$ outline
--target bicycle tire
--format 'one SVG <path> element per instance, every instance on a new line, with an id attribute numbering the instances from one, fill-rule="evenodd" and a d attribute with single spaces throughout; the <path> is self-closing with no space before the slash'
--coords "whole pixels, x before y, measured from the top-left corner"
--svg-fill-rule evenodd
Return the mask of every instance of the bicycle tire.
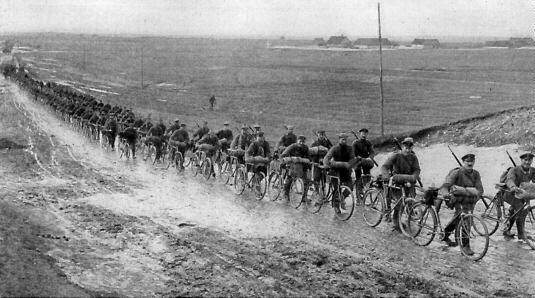
<path id="1" fill-rule="evenodd" d="M 355 197 L 353 192 L 348 186 L 342 185 L 340 189 L 339 193 L 342 197 L 341 201 L 339 205 L 334 207 L 335 209 L 335 215 L 338 220 L 345 221 L 349 219 L 352 215 L 354 211 L 355 205 Z"/>
<path id="2" fill-rule="evenodd" d="M 303 201 L 304 191 L 305 193 L 305 188 L 303 179 L 299 178 L 292 178 L 289 194 L 289 201 L 290 205 L 296 209 L 298 209 L 301 205 Z"/>
<path id="3" fill-rule="evenodd" d="M 176 153 L 175 151 L 175 155 L 174 162 L 175 170 L 180 173 L 183 169 L 183 162 L 184 164 L 183 156 L 181 152 L 177 151 Z"/>
<path id="4" fill-rule="evenodd" d="M 234 180 L 234 187 L 236 194 L 240 195 L 244 192 L 247 185 L 247 180 L 246 182 L 247 177 L 246 170 L 241 167 L 237 169 Z"/>
<path id="5" fill-rule="evenodd" d="M 485 255 L 488 250 L 489 242 L 489 237 L 488 230 L 484 221 L 478 216 L 471 214 L 466 214 L 461 217 L 455 231 L 455 237 L 460 248 L 461 254 L 473 261 L 481 260 Z M 477 228 L 473 227 L 477 226 Z"/>
<path id="6" fill-rule="evenodd" d="M 379 225 L 383 218 L 385 210 L 385 201 L 384 194 L 383 190 L 376 188 L 370 188 L 365 192 L 363 200 L 362 213 L 363 218 L 366 224 L 371 227 L 375 227 Z"/>
<path id="7" fill-rule="evenodd" d="M 222 180 L 224 184 L 228 184 L 229 181 L 231 176 L 231 166 L 229 161 L 225 161 L 221 167 L 221 171 L 219 175 L 220 179 Z"/>
<path id="8" fill-rule="evenodd" d="M 150 145 L 148 150 L 149 150 L 150 153 L 149 156 L 150 159 L 148 159 L 152 162 L 153 166 L 156 162 L 157 161 L 156 156 L 156 147 L 154 145 Z"/>
<path id="9" fill-rule="evenodd" d="M 212 175 L 212 162 L 211 158 L 207 157 L 203 160 L 203 161 L 201 165 L 201 170 L 203 177 L 207 180 L 209 180 Z"/>
<path id="10" fill-rule="evenodd" d="M 254 183 L 258 183 L 258 190 L 255 185 L 254 188 L 255 196 L 257 200 L 262 200 L 264 197 L 266 193 L 267 189 L 267 180 L 264 173 L 263 172 L 259 172 L 255 174 L 256 176 L 257 181 Z"/>
<path id="11" fill-rule="evenodd" d="M 271 201 L 275 201 L 278 200 L 282 191 L 282 184 L 280 175 L 276 172 L 272 172 L 269 177 L 268 181 L 269 195 Z"/>
<path id="12" fill-rule="evenodd" d="M 420 246 L 428 246 L 434 239 L 437 233 L 438 229 L 438 221 L 436 212 L 433 207 L 422 202 L 421 202 L 414 205 L 408 219 L 408 227 L 414 243 Z"/>
<path id="13" fill-rule="evenodd" d="M 499 208 L 496 203 L 498 198 L 492 199 L 486 196 L 482 196 L 475 204 L 473 213 L 481 218 L 485 223 L 488 229 L 489 235 L 493 235 L 497 231 L 502 218 L 501 210 Z"/>
<path id="14" fill-rule="evenodd" d="M 305 198 L 303 200 L 305 204 L 305 209 L 309 212 L 313 214 L 317 214 L 321 209 L 323 205 L 324 198 L 323 196 L 323 192 L 321 189 L 321 187 L 318 182 L 315 182 L 308 185 Z"/>
<path id="15" fill-rule="evenodd" d="M 190 165 L 190 169 L 194 177 L 198 175 L 200 171 L 200 160 L 199 160 L 197 155 L 193 155 L 190 160 L 189 165 Z"/>
<path id="16" fill-rule="evenodd" d="M 402 233 L 404 235 L 412 239 L 412 234 L 409 225 L 410 225 L 409 220 L 410 215 L 413 210 L 412 206 L 413 207 L 415 203 L 415 202 L 414 198 L 409 197 L 407 198 L 406 198 L 401 207 L 401 209 L 402 209 L 398 218 L 398 226 L 399 226 Z"/>
<path id="17" fill-rule="evenodd" d="M 527 210 L 527 214 L 524 221 L 525 242 L 529 245 L 531 249 L 535 250 L 535 207 L 529 207 Z"/>

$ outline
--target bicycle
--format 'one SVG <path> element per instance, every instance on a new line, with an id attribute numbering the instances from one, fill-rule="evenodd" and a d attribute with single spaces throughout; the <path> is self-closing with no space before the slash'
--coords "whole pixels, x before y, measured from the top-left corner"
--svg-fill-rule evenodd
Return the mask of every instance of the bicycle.
<path id="1" fill-rule="evenodd" d="M 474 261 L 478 261 L 484 257 L 488 249 L 489 243 L 489 235 L 487 227 L 484 221 L 479 217 L 471 213 L 462 212 L 455 216 L 461 218 L 455 228 L 455 238 L 457 242 L 461 244 L 460 247 L 461 254 Z M 426 246 L 430 244 L 438 234 L 441 239 L 446 235 L 440 219 L 434 205 L 435 200 L 447 201 L 447 199 L 438 195 L 434 200 L 423 200 L 413 205 L 409 214 L 408 225 L 413 241 L 420 246 Z M 463 245 L 463 243 L 469 243 L 469 245 Z"/>
<path id="2" fill-rule="evenodd" d="M 130 148 L 130 144 L 127 141 L 122 138 L 119 138 L 119 142 L 118 147 L 119 145 L 120 157 L 118 158 L 122 158 L 123 156 L 127 159 L 129 159 L 130 155 L 130 152 L 133 150 Z"/>
<path id="3" fill-rule="evenodd" d="M 275 201 L 278 200 L 283 189 L 283 182 L 288 174 L 288 170 L 284 164 L 283 166 L 279 160 L 273 160 L 270 165 L 270 171 L 268 179 L 268 183 L 269 195 L 271 201 Z"/>
<path id="4" fill-rule="evenodd" d="M 315 171 L 320 171 L 319 179 L 311 181 L 308 186 L 303 200 L 306 204 L 306 209 L 312 213 L 318 213 L 326 203 L 330 203 L 335 212 L 335 217 L 339 220 L 346 221 L 352 216 L 355 206 L 355 197 L 350 187 L 341 184 L 338 174 L 327 174 L 325 167 L 317 163 L 312 163 L 312 170 L 311 175 L 316 178 Z M 342 196 L 341 200 L 334 197 L 338 193 L 338 197 Z"/>
<path id="5" fill-rule="evenodd" d="M 234 186 L 236 193 L 241 195 L 245 190 L 245 188 L 249 188 L 253 190 L 255 194 L 256 199 L 259 200 L 263 199 L 266 193 L 268 184 L 265 173 L 259 167 L 264 163 L 246 163 L 245 166 L 240 166 L 237 171 L 235 177 L 234 182 Z M 252 173 L 252 175 L 248 174 Z"/>
<path id="6" fill-rule="evenodd" d="M 229 184 L 232 179 L 230 178 L 234 178 L 237 171 L 240 166 L 239 159 L 236 154 L 237 150 L 229 150 L 229 158 L 224 161 L 221 167 L 220 176 L 222 180 L 225 184 Z"/>
<path id="7" fill-rule="evenodd" d="M 505 183 L 498 183 L 495 187 L 499 190 L 493 198 L 487 196 L 483 196 L 475 203 L 474 211 L 484 221 L 488 228 L 489 236 L 494 234 L 498 229 L 499 225 L 503 223 L 507 223 L 510 219 L 517 216 L 522 212 L 526 212 L 527 214 L 525 218 L 524 225 L 526 232 L 526 239 L 524 239 L 531 248 L 535 250 L 535 216 L 534 207 L 531 207 L 529 201 L 525 199 L 523 206 L 518 210 L 512 214 L 506 213 L 503 197 L 508 190 Z M 528 231 L 530 232 L 528 236 Z"/>
<path id="8" fill-rule="evenodd" d="M 371 227 L 376 227 L 382 222 L 383 218 L 392 218 L 394 220 L 399 220 L 393 224 L 400 227 L 402 233 L 410 238 L 411 236 L 404 221 L 408 216 L 410 207 L 408 203 L 414 201 L 414 197 L 408 195 L 406 191 L 414 186 L 412 183 L 394 183 L 394 176 L 387 180 L 383 179 L 377 179 L 372 181 L 369 187 L 364 194 L 362 202 L 363 202 L 363 207 L 361 210 L 363 218 L 366 224 Z M 401 195 L 397 199 L 393 197 L 394 190 L 401 190 Z M 400 213 L 397 219 L 393 216 L 396 209 L 398 209 Z M 389 208 L 389 200 L 394 203 Z M 387 195 L 385 195 L 385 191 L 387 191 Z"/>

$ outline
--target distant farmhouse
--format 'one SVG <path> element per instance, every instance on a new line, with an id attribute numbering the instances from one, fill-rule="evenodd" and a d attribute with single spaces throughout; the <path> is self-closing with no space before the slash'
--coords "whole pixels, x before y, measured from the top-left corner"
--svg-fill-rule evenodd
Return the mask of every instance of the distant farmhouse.
<path id="1" fill-rule="evenodd" d="M 325 40 L 322 38 L 315 38 L 313 41 L 313 43 L 319 46 L 325 46 L 326 44 Z"/>
<path id="2" fill-rule="evenodd" d="M 326 45 L 326 46 L 331 47 L 342 47 L 347 48 L 351 47 L 351 42 L 346 36 L 342 35 L 338 36 L 332 36 L 327 40 Z"/>
<path id="3" fill-rule="evenodd" d="M 418 48 L 431 48 L 435 49 L 436 48 L 440 48 L 440 43 L 438 39 L 414 39 L 411 45 L 411 47 Z"/>
<path id="4" fill-rule="evenodd" d="M 379 38 L 359 38 L 354 42 L 353 46 L 356 48 L 364 49 L 375 48 L 379 48 Z M 381 38 L 381 41 L 382 47 L 387 48 L 392 48 L 396 46 L 398 46 L 399 45 L 395 43 L 386 38 Z"/>
<path id="5" fill-rule="evenodd" d="M 486 47 L 504 47 L 513 48 L 530 47 L 534 47 L 535 45 L 535 41 L 531 38 L 527 37 L 529 38 L 510 38 L 509 40 L 487 41 L 485 44 Z"/>

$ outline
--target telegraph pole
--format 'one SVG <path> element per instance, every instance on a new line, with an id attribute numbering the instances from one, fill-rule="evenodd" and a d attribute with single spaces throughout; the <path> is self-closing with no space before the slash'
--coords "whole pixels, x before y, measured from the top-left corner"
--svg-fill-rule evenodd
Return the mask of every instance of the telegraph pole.
<path id="1" fill-rule="evenodd" d="M 382 58 L 382 47 L 381 26 L 380 5 L 380 3 L 378 3 L 378 25 L 379 47 L 379 57 L 380 63 L 379 68 L 380 72 L 379 81 L 380 89 L 381 111 L 380 121 L 381 123 L 381 136 L 384 136 L 384 107 L 383 86 L 383 79 Z"/>
<path id="2" fill-rule="evenodd" d="M 141 47 L 141 89 L 144 89 L 144 74 L 143 57 L 143 44 Z"/>

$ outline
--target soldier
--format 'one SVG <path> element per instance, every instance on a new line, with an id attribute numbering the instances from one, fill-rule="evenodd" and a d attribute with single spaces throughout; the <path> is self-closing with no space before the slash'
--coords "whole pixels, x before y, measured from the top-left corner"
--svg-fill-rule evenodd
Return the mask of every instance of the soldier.
<path id="1" fill-rule="evenodd" d="M 241 133 L 235 138 L 232 141 L 231 146 L 230 144 L 231 149 L 236 151 L 230 154 L 238 158 L 238 162 L 243 164 L 244 162 L 244 156 L 245 152 L 249 147 L 253 140 L 253 136 L 248 132 L 248 127 L 247 125 L 243 125 L 241 129 Z"/>
<path id="2" fill-rule="evenodd" d="M 210 108 L 212 110 L 213 110 L 215 105 L 216 99 L 214 95 L 212 95 L 209 100 Z"/>
<path id="3" fill-rule="evenodd" d="M 203 136 L 208 133 L 210 129 L 208 127 L 207 121 L 203 121 L 203 126 L 198 128 L 196 132 L 193 134 L 193 138 L 194 140 L 198 140 L 202 139 Z"/>
<path id="4" fill-rule="evenodd" d="M 534 199 L 533 195 L 525 192 L 520 188 L 522 183 L 530 183 L 535 182 L 535 168 L 531 167 L 534 155 L 531 153 L 525 153 L 520 155 L 521 165 L 509 169 L 506 180 L 506 184 L 510 192 L 505 192 L 504 200 L 510 204 L 509 213 L 509 219 L 504 228 L 503 235 L 511 238 L 515 236 L 510 231 L 512 227 L 516 222 L 517 231 L 519 240 L 523 240 L 526 236 L 525 232 L 524 223 L 527 212 L 523 209 L 525 200 Z"/>
<path id="5" fill-rule="evenodd" d="M 152 144 L 155 146 L 156 150 L 156 154 L 155 158 L 158 162 L 159 161 L 161 156 L 162 150 L 162 138 L 164 134 L 162 130 L 160 125 L 155 125 L 157 126 L 152 126 L 147 133 L 147 136 L 145 140 L 145 144 L 147 145 Z"/>
<path id="6" fill-rule="evenodd" d="M 466 154 L 461 158 L 463 162 L 463 166 L 452 170 L 447 176 L 444 183 L 441 187 L 440 192 L 444 197 L 449 199 L 448 205 L 454 205 L 455 211 L 454 216 L 446 226 L 444 230 L 444 236 L 442 239 L 447 245 L 452 246 L 459 245 L 455 242 L 450 240 L 449 237 L 454 231 L 460 219 L 460 212 L 469 213 L 473 211 L 476 201 L 480 198 L 483 193 L 483 188 L 480 175 L 478 171 L 474 169 L 475 159 L 475 154 Z M 462 244 L 468 254 L 474 254 L 470 248 L 469 237 L 465 237 L 461 234 Z"/>
<path id="7" fill-rule="evenodd" d="M 171 136 L 176 130 L 180 129 L 180 122 L 178 118 L 176 118 L 175 120 L 174 118 L 174 123 L 169 126 L 166 132 L 167 137 L 168 136 Z"/>
<path id="8" fill-rule="evenodd" d="M 245 161 L 255 164 L 254 172 L 261 171 L 265 174 L 267 174 L 267 167 L 265 162 L 256 162 L 254 158 L 260 157 L 264 159 L 268 159 L 270 155 L 270 148 L 269 143 L 265 140 L 264 136 L 264 132 L 260 131 L 256 135 L 256 140 L 250 144 L 245 154 Z"/>
<path id="9" fill-rule="evenodd" d="M 290 145 L 282 152 L 281 157 L 297 157 L 305 159 L 308 161 L 309 157 L 309 147 L 305 144 L 306 138 L 304 135 L 300 135 L 297 139 L 297 143 L 294 143 Z M 302 178 L 306 184 L 306 172 L 308 167 L 302 163 L 291 163 L 289 169 L 289 174 L 284 182 L 284 195 L 286 199 L 289 199 L 289 194 L 291 186 L 292 180 L 296 178 Z"/>
<path id="10" fill-rule="evenodd" d="M 224 128 L 218 131 L 216 134 L 220 142 L 221 148 L 225 151 L 229 148 L 231 143 L 233 139 L 233 134 L 231 129 L 229 129 L 229 122 L 225 122 L 224 124 Z"/>
<path id="11" fill-rule="evenodd" d="M 117 133 L 117 125 L 116 118 L 114 115 L 113 117 L 109 117 L 104 126 L 104 132 L 103 132 L 107 137 L 107 139 L 112 150 L 113 151 L 114 150 L 114 146 L 115 140 Z"/>
<path id="12" fill-rule="evenodd" d="M 361 186 L 369 181 L 362 181 L 361 177 L 365 174 L 365 177 L 370 177 L 370 170 L 374 167 L 374 163 L 372 160 L 375 154 L 372 144 L 367 138 L 369 132 L 367 128 L 363 128 L 358 131 L 358 138 L 353 142 L 352 146 L 356 157 L 360 157 L 361 159 L 359 163 L 355 169 L 355 175 L 357 186 L 360 190 Z"/>
<path id="13" fill-rule="evenodd" d="M 181 123 L 179 129 L 175 130 L 169 139 L 169 142 L 171 146 L 171 155 L 173 160 L 175 156 L 175 150 L 177 150 L 181 153 L 184 158 L 186 152 L 189 141 L 189 135 L 186 129 L 186 123 Z M 181 168 L 184 165 L 180 165 Z"/>
<path id="14" fill-rule="evenodd" d="M 355 156 L 351 146 L 347 144 L 348 135 L 344 133 L 338 134 L 339 140 L 338 144 L 334 146 L 328 151 L 323 160 L 324 167 L 329 168 L 330 175 L 338 175 L 341 184 L 352 188 L 351 169 L 352 162 L 355 160 Z M 333 207 L 335 207 L 335 212 L 339 213 L 340 203 L 341 202 L 338 190 L 337 180 L 332 180 L 334 188 L 333 199 Z"/>
<path id="15" fill-rule="evenodd" d="M 281 137 L 277 145 L 278 150 L 280 153 L 284 151 L 285 148 L 297 142 L 297 136 L 293 133 L 294 127 L 290 125 L 289 125 L 285 127 L 287 128 L 287 130 L 286 134 Z"/>
<path id="16" fill-rule="evenodd" d="M 399 185 L 408 182 L 414 183 L 415 181 L 419 180 L 420 170 L 419 162 L 417 157 L 412 149 L 414 144 L 413 138 L 407 137 L 401 143 L 403 149 L 399 152 L 393 153 L 384 163 L 381 168 L 381 176 L 388 178 L 393 177 Z M 392 215 L 393 229 L 400 232 L 399 219 L 401 205 L 396 205 Z M 392 198 L 397 200 L 401 195 L 401 190 L 388 189 L 393 192 L 387 196 L 388 209 L 391 209 Z M 406 189 L 407 193 L 412 193 L 415 191 L 413 186 Z"/>

